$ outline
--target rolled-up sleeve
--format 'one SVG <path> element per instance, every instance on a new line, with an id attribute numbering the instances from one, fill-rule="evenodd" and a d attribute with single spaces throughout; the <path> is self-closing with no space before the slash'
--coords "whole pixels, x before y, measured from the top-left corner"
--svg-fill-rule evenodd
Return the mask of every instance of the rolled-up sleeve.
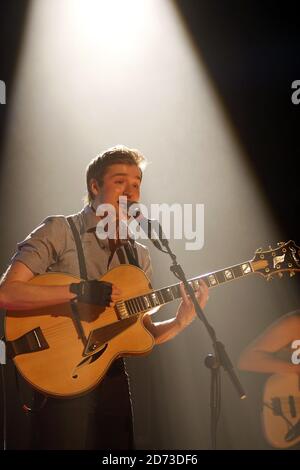
<path id="1" fill-rule="evenodd" d="M 34 274 L 44 274 L 52 265 L 56 263 L 65 248 L 66 242 L 66 222 L 64 216 L 51 216 L 46 219 L 32 232 L 28 235 L 26 239 L 17 245 L 17 250 L 12 259 L 11 262 L 19 261 L 26 265 Z"/>

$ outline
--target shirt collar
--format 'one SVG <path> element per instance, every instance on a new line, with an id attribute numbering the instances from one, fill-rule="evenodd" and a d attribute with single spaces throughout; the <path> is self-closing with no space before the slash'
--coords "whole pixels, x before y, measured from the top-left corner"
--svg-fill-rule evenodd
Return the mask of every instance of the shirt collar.
<path id="1" fill-rule="evenodd" d="M 91 206 L 87 205 L 83 208 L 82 212 L 83 222 L 83 226 L 84 232 L 92 232 L 96 230 L 97 224 L 99 220 L 98 219 L 94 210 L 93 210 Z"/>

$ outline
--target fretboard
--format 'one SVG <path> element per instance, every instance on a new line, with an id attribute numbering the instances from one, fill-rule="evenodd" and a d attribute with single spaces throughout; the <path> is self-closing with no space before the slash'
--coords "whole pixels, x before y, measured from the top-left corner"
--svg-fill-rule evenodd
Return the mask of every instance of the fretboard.
<path id="1" fill-rule="evenodd" d="M 133 315 L 144 312 L 163 305 L 178 299 L 181 298 L 179 283 L 157 290 L 155 290 L 150 293 L 128 299 L 124 303 L 127 315 Z M 250 260 L 241 264 L 236 265 L 217 271 L 202 275 L 198 277 L 188 280 L 188 282 L 194 291 L 198 289 L 200 280 L 202 280 L 206 283 L 208 287 L 213 287 L 245 276 L 254 272 Z"/>

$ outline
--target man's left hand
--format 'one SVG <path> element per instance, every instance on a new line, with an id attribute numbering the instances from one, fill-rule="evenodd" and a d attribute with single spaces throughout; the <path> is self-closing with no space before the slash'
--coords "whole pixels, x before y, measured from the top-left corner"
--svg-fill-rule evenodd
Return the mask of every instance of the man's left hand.
<path id="1" fill-rule="evenodd" d="M 176 316 L 176 320 L 180 327 L 184 328 L 190 324 L 195 318 L 196 314 L 193 303 L 188 295 L 185 290 L 182 282 L 180 288 L 182 299 L 182 301 L 177 312 Z M 195 292 L 196 297 L 201 308 L 204 309 L 209 297 L 209 290 L 206 284 L 203 280 L 200 280 L 199 287 Z"/>

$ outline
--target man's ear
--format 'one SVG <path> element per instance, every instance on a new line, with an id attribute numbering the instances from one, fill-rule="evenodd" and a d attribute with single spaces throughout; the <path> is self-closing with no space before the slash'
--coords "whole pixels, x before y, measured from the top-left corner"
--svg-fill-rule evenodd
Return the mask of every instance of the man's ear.
<path id="1" fill-rule="evenodd" d="M 98 183 L 95 178 L 92 178 L 89 183 L 90 190 L 92 193 L 95 198 L 100 192 L 100 188 Z"/>

